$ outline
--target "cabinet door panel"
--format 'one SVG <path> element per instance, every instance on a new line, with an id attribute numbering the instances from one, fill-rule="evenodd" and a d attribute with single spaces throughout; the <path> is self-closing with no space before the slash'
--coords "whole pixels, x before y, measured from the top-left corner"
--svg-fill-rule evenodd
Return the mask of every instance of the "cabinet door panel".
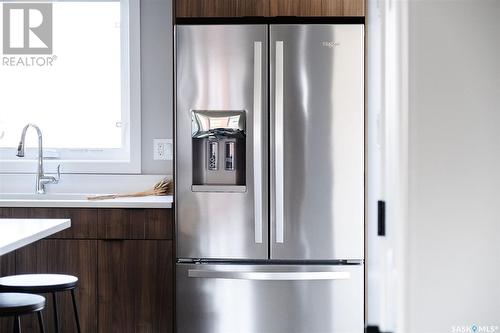
<path id="1" fill-rule="evenodd" d="M 322 5 L 321 0 L 271 0 L 271 7 L 270 11 L 272 16 L 318 16 L 322 15 Z"/>
<path id="2" fill-rule="evenodd" d="M 269 0 L 236 0 L 230 2 L 234 5 L 235 16 L 269 16 Z"/>
<path id="3" fill-rule="evenodd" d="M 98 234 L 100 239 L 172 239 L 173 229 L 172 209 L 99 209 L 99 230 Z"/>
<path id="4" fill-rule="evenodd" d="M 65 230 L 48 237 L 51 238 L 68 238 L 72 239 L 77 238 L 88 238 L 95 239 L 97 236 L 97 209 L 71 208 L 70 209 L 60 208 L 56 209 L 52 208 L 32 208 L 30 217 L 35 218 L 67 218 L 71 219 L 71 228 Z"/>
<path id="5" fill-rule="evenodd" d="M 322 0 L 322 10 L 323 16 L 365 16 L 365 0 Z"/>
<path id="6" fill-rule="evenodd" d="M 232 17 L 255 16 L 268 16 L 269 12 L 269 2 L 266 0 L 176 0 L 176 17 Z"/>
<path id="7" fill-rule="evenodd" d="M 364 16 L 364 0 L 270 0 L 270 16 Z"/>
<path id="8" fill-rule="evenodd" d="M 97 311 L 96 307 L 97 301 L 97 270 L 97 240 L 43 240 L 16 251 L 16 274 L 46 273 L 74 275 L 79 278 L 79 284 L 76 293 L 81 325 L 83 332 L 97 332 Z M 76 331 L 70 293 L 64 292 L 57 295 L 59 309 L 60 327 L 61 332 L 72 332 Z M 46 309 L 43 311 L 47 332 L 54 332 L 53 315 L 53 305 L 51 295 L 44 295 L 47 299 Z M 38 326 L 35 316 L 27 316 L 22 319 L 23 331 L 30 332 L 37 332 Z"/>
<path id="9" fill-rule="evenodd" d="M 99 241 L 98 276 L 99 326 L 98 332 L 107 333 L 138 332 L 136 333 L 173 332 L 173 274 L 172 241 L 138 240 L 127 240 L 123 241 Z"/>
<path id="10" fill-rule="evenodd" d="M 15 252 L 10 252 L 10 253 L 0 256 L 0 276 L 6 276 L 15 274 Z M 12 318 L 4 317 L 0 317 L 0 332 L 11 332 L 12 330 L 13 321 Z M 4 209 L 0 209 L 0 218 L 2 217 L 2 213 Z"/>
<path id="11" fill-rule="evenodd" d="M 0 208 L 0 218 L 26 218 L 30 216 L 29 210 L 31 210 L 28 208 Z"/>
<path id="12" fill-rule="evenodd" d="M 91 208 L 0 208 L 0 218 L 57 218 L 62 219 L 66 218 L 71 219 L 71 227 L 53 235 L 47 238 L 72 239 L 95 239 L 97 236 L 97 209 Z"/>

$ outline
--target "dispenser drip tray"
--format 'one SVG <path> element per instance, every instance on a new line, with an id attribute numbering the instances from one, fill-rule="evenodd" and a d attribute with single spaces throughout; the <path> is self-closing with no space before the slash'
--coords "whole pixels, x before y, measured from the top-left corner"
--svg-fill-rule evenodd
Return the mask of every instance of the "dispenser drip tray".
<path id="1" fill-rule="evenodd" d="M 239 193 L 243 193 L 247 191 L 247 187 L 246 186 L 236 185 L 192 185 L 191 189 L 193 193 L 194 192 L 220 192 Z"/>

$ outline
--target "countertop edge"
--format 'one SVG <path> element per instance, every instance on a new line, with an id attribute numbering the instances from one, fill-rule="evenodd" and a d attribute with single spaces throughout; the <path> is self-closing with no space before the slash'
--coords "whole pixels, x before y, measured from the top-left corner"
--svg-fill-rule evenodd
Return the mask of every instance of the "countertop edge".
<path id="1" fill-rule="evenodd" d="M 68 228 L 71 227 L 71 219 L 21 219 L 24 220 L 45 220 L 64 221 L 47 229 L 38 232 L 29 236 L 25 237 L 5 246 L 0 248 L 0 256 L 4 255 L 11 252 L 45 238 Z"/>
<path id="2" fill-rule="evenodd" d="M 45 201 L 41 202 L 31 201 L 5 200 L 0 200 L 0 208 L 128 208 L 132 208 L 168 209 L 172 209 L 172 203 L 112 203 L 104 202 L 100 203 L 90 202 L 76 202 L 72 201 L 64 202 L 59 201 L 57 202 Z"/>
<path id="3" fill-rule="evenodd" d="M 173 205 L 174 200 L 172 196 L 160 199 L 157 197 L 153 200 L 148 201 L 148 199 L 143 197 L 140 199 L 136 200 L 129 198 L 125 200 L 121 199 L 98 200 L 63 200 L 59 199 L 49 200 L 23 199 L 0 199 L 0 208 L 82 208 L 140 208 L 163 209 L 171 209 Z"/>

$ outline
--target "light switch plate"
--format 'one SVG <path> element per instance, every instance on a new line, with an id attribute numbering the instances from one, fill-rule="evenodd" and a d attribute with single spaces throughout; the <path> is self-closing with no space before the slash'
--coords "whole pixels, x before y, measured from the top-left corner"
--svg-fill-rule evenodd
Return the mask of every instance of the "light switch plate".
<path id="1" fill-rule="evenodd" d="M 173 140 L 171 139 L 153 139 L 153 159 L 156 160 L 172 160 L 173 158 Z"/>

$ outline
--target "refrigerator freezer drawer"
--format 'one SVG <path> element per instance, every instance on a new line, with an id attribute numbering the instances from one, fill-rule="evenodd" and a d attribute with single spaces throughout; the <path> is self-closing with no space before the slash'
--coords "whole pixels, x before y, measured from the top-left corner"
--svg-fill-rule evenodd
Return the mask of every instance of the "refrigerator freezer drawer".
<path id="1" fill-rule="evenodd" d="M 177 264 L 177 295 L 177 333 L 359 333 L 363 332 L 363 265 L 256 265 L 234 264 Z"/>

